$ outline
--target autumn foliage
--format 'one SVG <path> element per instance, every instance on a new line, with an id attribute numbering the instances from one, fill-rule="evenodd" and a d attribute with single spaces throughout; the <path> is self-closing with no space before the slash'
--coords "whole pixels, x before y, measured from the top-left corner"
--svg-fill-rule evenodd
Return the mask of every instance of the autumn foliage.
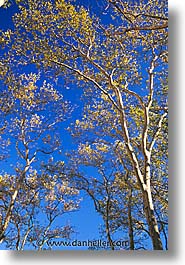
<path id="1" fill-rule="evenodd" d="M 168 216 L 167 212 L 168 204 L 168 129 L 167 124 L 168 110 L 167 101 L 168 79 L 168 52 L 167 48 L 168 30 L 168 9 L 166 0 L 148 1 L 107 0 L 101 1 L 94 1 L 91 8 L 79 1 L 55 0 L 57 1 L 34 1 L 18 1 L 17 6 L 18 10 L 13 17 L 13 28 L 0 32 L 0 44 L 2 49 L 0 57 L 1 80 L 0 101 L 0 157 L 2 166 L 0 171 L 1 199 L 0 231 L 2 244 L 8 248 L 20 250 L 29 248 L 41 250 L 46 247 L 45 243 L 52 238 L 71 238 L 76 228 L 71 225 L 59 225 L 59 220 L 69 212 L 80 211 L 81 200 L 85 201 L 88 196 L 92 201 L 95 209 L 102 219 L 101 236 L 109 241 L 112 250 L 118 250 L 111 244 L 115 239 L 128 237 L 130 250 L 149 249 L 159 250 L 168 249 Z M 69 135 L 71 143 L 66 146 L 65 133 Z M 42 242 L 39 246 L 35 243 L 39 236 Z M 67 91 L 71 100 L 66 99 Z"/>

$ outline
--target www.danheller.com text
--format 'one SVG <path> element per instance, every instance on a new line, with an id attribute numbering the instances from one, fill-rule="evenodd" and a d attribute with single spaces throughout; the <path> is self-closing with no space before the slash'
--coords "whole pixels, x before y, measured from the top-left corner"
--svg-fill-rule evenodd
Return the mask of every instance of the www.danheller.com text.
<path id="1" fill-rule="evenodd" d="M 94 248 L 92 247 L 99 248 L 108 248 L 112 246 L 125 248 L 129 246 L 129 241 L 127 240 L 119 240 L 110 242 L 103 240 L 100 239 L 96 240 L 75 240 L 71 241 L 57 240 L 49 240 L 45 242 L 49 247 L 85 247 Z M 42 240 L 38 240 L 37 243 L 38 246 L 42 244 L 43 244 L 43 242 Z"/>

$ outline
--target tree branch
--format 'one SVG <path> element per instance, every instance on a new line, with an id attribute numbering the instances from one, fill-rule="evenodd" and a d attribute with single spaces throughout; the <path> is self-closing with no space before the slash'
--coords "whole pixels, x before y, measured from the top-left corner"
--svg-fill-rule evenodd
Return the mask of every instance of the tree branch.
<path id="1" fill-rule="evenodd" d="M 160 132 L 162 127 L 162 123 L 164 119 L 167 115 L 167 113 L 164 113 L 160 118 L 158 124 L 157 130 L 155 132 L 153 136 L 153 138 L 149 146 L 149 151 L 151 152 L 158 136 Z"/>
<path id="2" fill-rule="evenodd" d="M 70 66 L 64 63 L 53 60 L 49 60 L 52 62 L 56 64 L 64 67 L 76 73 L 85 79 L 89 81 L 95 85 L 99 90 L 103 92 L 103 94 L 107 96 L 107 97 L 113 105 L 119 112 L 120 110 L 117 104 L 114 100 L 105 89 L 103 89 L 101 85 L 92 78 L 86 75 L 82 72 L 81 71 Z"/>

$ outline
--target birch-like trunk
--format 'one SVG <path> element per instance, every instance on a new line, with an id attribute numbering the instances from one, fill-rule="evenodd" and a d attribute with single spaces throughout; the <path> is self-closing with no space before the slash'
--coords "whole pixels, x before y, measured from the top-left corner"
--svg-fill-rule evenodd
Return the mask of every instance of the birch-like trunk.
<path id="1" fill-rule="evenodd" d="M 154 212 L 154 208 L 151 191 L 150 187 L 143 191 L 143 201 L 145 214 L 147 221 L 149 229 L 149 231 L 152 241 L 153 245 L 153 249 L 156 250 L 163 250 L 162 241 L 161 243 L 160 235 L 156 218 Z"/>
<path id="2" fill-rule="evenodd" d="M 18 194 L 21 188 L 27 172 L 29 170 L 30 166 L 34 160 L 35 158 L 35 154 L 30 161 L 29 156 L 29 151 L 28 144 L 25 139 L 24 124 L 25 120 L 24 119 L 22 124 L 23 128 L 22 129 L 23 143 L 25 147 L 25 156 L 24 158 L 26 162 L 26 164 L 23 170 L 20 175 L 18 180 L 14 191 L 11 197 L 11 200 L 8 207 L 5 218 L 4 223 L 2 226 L 0 233 L 0 243 L 4 240 L 4 236 L 9 224 L 16 201 Z"/>
<path id="3" fill-rule="evenodd" d="M 154 250 L 163 250 L 162 243 L 160 238 L 158 226 L 157 221 L 154 214 L 154 209 L 151 190 L 150 183 L 151 178 L 150 173 L 150 162 L 151 152 L 148 151 L 145 142 L 146 140 L 147 130 L 143 136 L 145 160 L 145 172 L 143 175 L 140 169 L 139 163 L 136 155 L 131 144 L 128 130 L 126 118 L 124 110 L 124 106 L 122 100 L 121 94 L 119 90 L 117 90 L 117 97 L 119 102 L 119 106 L 122 110 L 120 117 L 120 120 L 122 128 L 124 134 L 124 138 L 128 154 L 130 157 L 132 162 L 133 168 L 136 174 L 137 179 L 143 194 L 143 202 L 145 211 L 145 215 L 147 220 L 148 225 L 150 234 L 152 241 Z"/>
<path id="4" fill-rule="evenodd" d="M 2 243 L 2 240 L 3 242 L 5 232 L 9 224 L 9 222 L 11 217 L 12 211 L 14 207 L 15 203 L 19 190 L 19 184 L 18 184 L 11 198 L 11 200 L 8 208 L 6 213 L 5 220 L 0 232 L 0 243 Z"/>

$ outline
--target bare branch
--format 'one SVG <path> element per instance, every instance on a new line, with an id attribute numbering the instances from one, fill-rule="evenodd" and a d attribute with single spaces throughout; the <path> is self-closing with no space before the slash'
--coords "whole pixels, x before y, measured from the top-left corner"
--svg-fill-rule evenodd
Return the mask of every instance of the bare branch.
<path id="1" fill-rule="evenodd" d="M 155 132 L 153 136 L 153 138 L 149 146 L 149 151 L 151 152 L 158 136 L 160 132 L 162 127 L 162 123 L 164 119 L 167 115 L 167 113 L 164 113 L 160 118 L 158 124 L 157 130 Z"/>
<path id="2" fill-rule="evenodd" d="M 149 31 L 160 30 L 168 28 L 168 23 L 165 23 L 160 25 L 146 26 L 138 26 L 127 28 L 123 28 L 123 31 L 116 31 L 112 34 L 115 35 L 122 35 L 128 32 L 133 31 Z"/>
<path id="3" fill-rule="evenodd" d="M 53 60 L 49 60 L 52 62 L 59 65 L 64 67 L 76 73 L 85 79 L 89 81 L 95 85 L 99 90 L 103 92 L 103 94 L 107 96 L 107 97 L 115 108 L 119 111 L 120 111 L 120 110 L 117 104 L 107 91 L 104 89 L 102 87 L 99 83 L 92 78 L 86 75 L 82 72 L 81 71 L 70 66 L 64 63 Z"/>

